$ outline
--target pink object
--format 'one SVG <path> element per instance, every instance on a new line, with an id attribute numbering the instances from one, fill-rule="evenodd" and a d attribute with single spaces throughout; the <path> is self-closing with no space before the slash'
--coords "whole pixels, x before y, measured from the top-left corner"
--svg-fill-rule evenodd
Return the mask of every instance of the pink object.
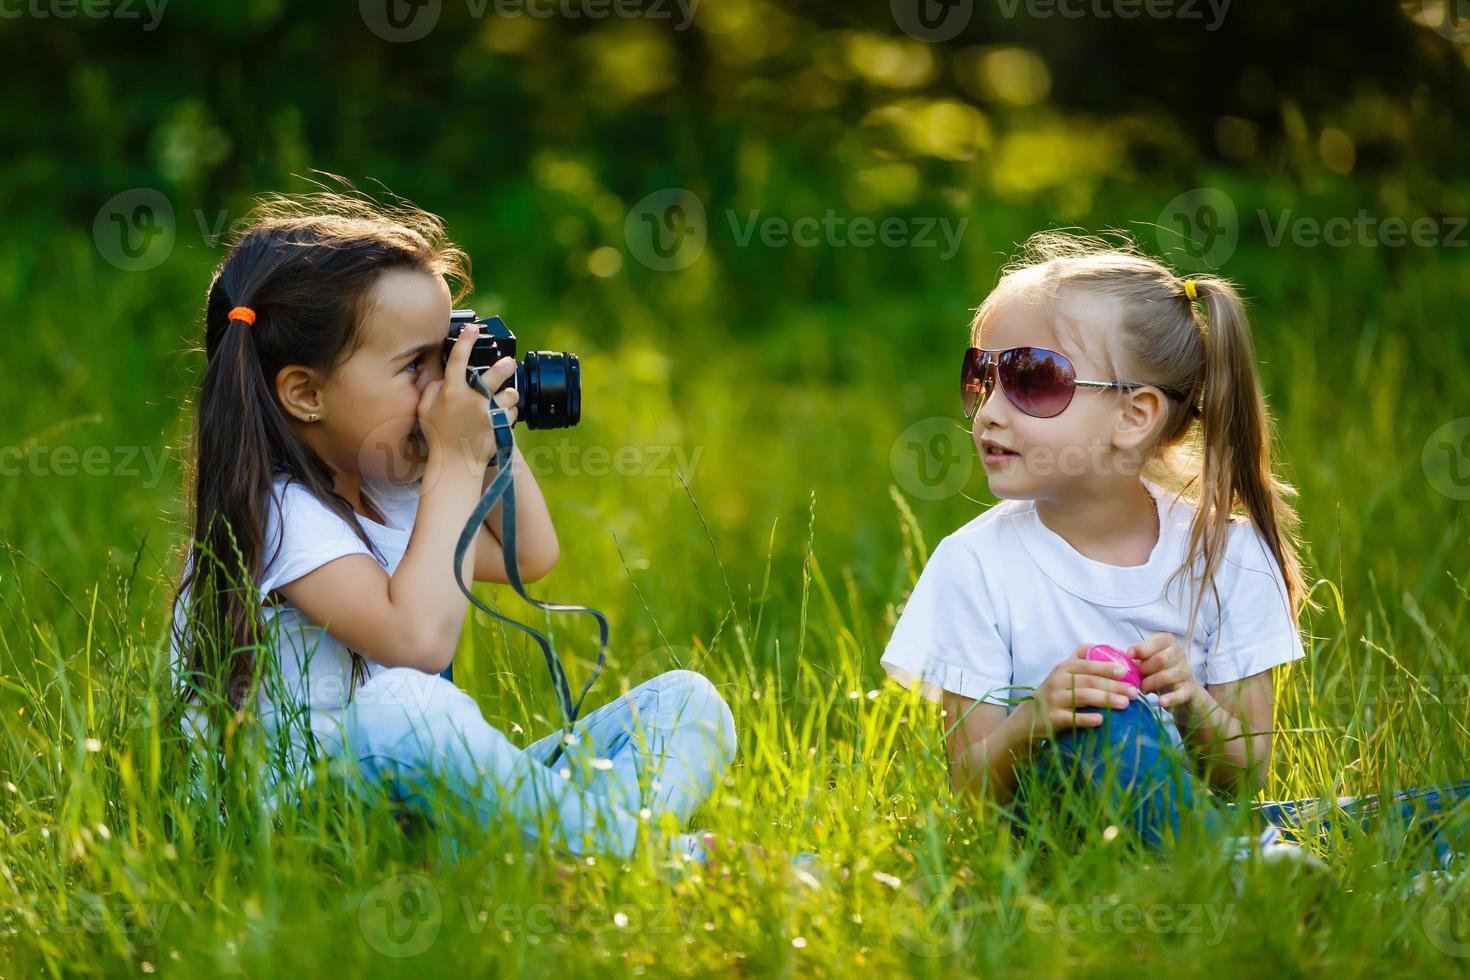
<path id="1" fill-rule="evenodd" d="M 1086 660 L 1109 663 L 1120 663 L 1126 667 L 1127 673 L 1120 679 L 1136 688 L 1141 688 L 1142 677 L 1137 661 L 1127 654 L 1111 646 L 1102 644 L 1091 646 L 1086 653 Z"/>

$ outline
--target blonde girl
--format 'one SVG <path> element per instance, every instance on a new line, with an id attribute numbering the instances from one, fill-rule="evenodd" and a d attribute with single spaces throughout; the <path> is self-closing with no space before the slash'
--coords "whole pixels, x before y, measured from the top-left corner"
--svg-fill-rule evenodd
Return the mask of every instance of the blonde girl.
<path id="1" fill-rule="evenodd" d="M 1126 788 L 1131 825 L 1152 846 L 1178 833 L 1180 811 L 1196 803 L 1195 785 L 1251 796 L 1263 785 L 1272 754 L 1273 669 L 1305 656 L 1297 622 L 1305 595 L 1290 488 L 1275 473 L 1271 430 L 1244 304 L 1234 285 L 1219 276 L 1181 276 L 1129 246 L 1059 233 L 1036 235 L 977 310 L 962 367 L 962 396 L 996 505 L 940 541 L 913 589 L 881 661 L 890 673 L 943 703 L 954 788 L 1009 803 L 1025 773 L 1050 786 L 1076 779 L 1104 795 Z M 1112 645 L 1131 657 L 1142 680 L 1136 687 L 1123 680 L 1128 664 L 1088 660 L 1089 646 Z"/>

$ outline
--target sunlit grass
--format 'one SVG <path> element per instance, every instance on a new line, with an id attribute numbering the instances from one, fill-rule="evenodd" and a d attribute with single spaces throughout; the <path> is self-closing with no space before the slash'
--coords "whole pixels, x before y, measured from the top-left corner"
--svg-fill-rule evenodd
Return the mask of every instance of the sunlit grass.
<path id="1" fill-rule="evenodd" d="M 1240 874 L 1207 848 L 1149 857 L 1106 826 L 1091 827 L 1081 847 L 1022 848 L 995 817 L 957 804 L 947 786 L 937 709 L 884 681 L 877 661 L 902 597 L 935 543 L 982 507 L 958 493 L 934 502 L 910 496 L 889 458 L 895 438 L 916 420 L 955 415 L 952 360 L 1010 229 L 1028 215 L 988 215 L 987 241 L 933 277 L 944 289 L 869 276 L 885 256 L 863 256 L 863 275 L 838 267 L 818 300 L 806 299 L 784 255 L 709 255 L 704 262 L 769 276 L 769 320 L 735 322 L 721 304 L 739 290 L 719 278 L 700 296 L 629 264 L 623 277 L 579 283 L 555 299 L 516 291 L 513 255 L 501 280 L 482 272 L 482 291 L 508 290 L 507 317 L 532 345 L 582 351 L 589 385 L 585 424 L 569 433 L 517 433 L 525 448 L 546 447 L 543 476 L 563 543 L 563 565 L 532 592 L 602 607 L 616 624 L 611 661 L 592 702 L 671 666 L 705 671 L 733 705 L 741 743 L 736 763 L 694 825 L 765 848 L 704 874 L 648 849 L 630 862 L 573 860 L 467 824 L 444 802 L 442 822 L 479 843 L 454 864 L 437 834 L 402 828 L 387 801 L 355 801 L 330 782 L 271 819 L 248 768 L 201 800 L 188 794 L 178 737 L 160 722 L 171 548 L 179 539 L 176 459 L 153 481 L 116 472 L 94 477 L 23 470 L 0 481 L 0 667 L 1 973 L 20 976 L 152 971 L 186 973 L 537 971 L 813 973 L 866 969 L 954 975 L 1230 970 L 1453 973 L 1462 970 L 1464 885 L 1417 894 L 1391 836 L 1334 837 L 1328 880 L 1257 867 Z M 1454 417 L 1467 341 L 1453 326 L 1469 295 L 1462 267 L 1435 253 L 1392 273 L 1363 255 L 1273 251 L 1245 244 L 1230 269 L 1256 298 L 1258 346 L 1291 481 L 1298 483 L 1319 612 L 1309 620 L 1308 662 L 1280 675 L 1270 798 L 1369 793 L 1469 775 L 1466 506 L 1433 485 L 1420 458 L 1429 435 Z M 7 413 L 5 443 L 180 449 L 186 428 L 178 413 L 196 362 L 181 354 L 211 255 L 180 254 L 154 276 L 102 272 L 85 246 L 60 237 L 50 257 L 64 272 L 4 297 L 30 329 L 7 333 L 0 348 L 31 394 Z M 497 725 L 523 744 L 551 729 L 554 705 L 536 652 L 476 616 L 466 630 L 455 675 Z M 596 649 L 584 618 L 547 622 L 580 679 Z M 641 470 L 598 473 L 590 447 L 637 447 Z M 511 616 L 526 612 L 512 594 L 484 593 Z M 964 493 L 988 501 L 978 466 Z M 70 320 L 78 299 L 98 317 Z"/>

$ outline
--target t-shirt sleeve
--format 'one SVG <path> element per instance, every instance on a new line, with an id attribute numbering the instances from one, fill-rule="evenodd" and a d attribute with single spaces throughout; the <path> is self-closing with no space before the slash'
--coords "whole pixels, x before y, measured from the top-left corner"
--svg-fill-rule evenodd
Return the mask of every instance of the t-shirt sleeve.
<path id="1" fill-rule="evenodd" d="M 332 560 L 351 554 L 373 555 L 371 551 L 350 525 L 300 484 L 289 482 L 274 491 L 268 508 L 264 546 L 267 562 L 262 572 L 260 587 L 262 596 L 301 577 Z"/>
<path id="2" fill-rule="evenodd" d="M 899 682 L 909 686 L 919 682 L 924 697 L 939 702 L 944 691 L 975 700 L 1003 704 L 1012 696 L 1012 661 L 1008 644 L 1003 640 L 993 610 L 994 606 L 979 559 L 962 543 L 949 536 L 939 543 L 914 587 L 881 658 L 882 667 Z"/>
<path id="3" fill-rule="evenodd" d="M 1304 658 L 1305 652 L 1299 629 L 1292 615 L 1284 577 L 1265 540 L 1251 524 L 1236 527 L 1236 537 L 1221 562 L 1225 587 L 1222 591 L 1220 622 L 1206 664 L 1204 682 L 1209 685 L 1233 682 L 1282 664 Z"/>

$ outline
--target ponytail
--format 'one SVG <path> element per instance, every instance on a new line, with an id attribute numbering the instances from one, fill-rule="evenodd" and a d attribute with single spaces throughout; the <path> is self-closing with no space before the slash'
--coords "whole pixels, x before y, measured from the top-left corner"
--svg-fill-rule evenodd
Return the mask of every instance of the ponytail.
<path id="1" fill-rule="evenodd" d="M 1194 291 L 1206 309 L 1198 507 L 1190 529 L 1189 556 L 1204 556 L 1201 582 L 1191 605 L 1190 628 L 1191 636 L 1207 583 L 1211 586 L 1225 548 L 1231 514 L 1239 507 L 1258 530 L 1282 572 L 1293 622 L 1298 621 L 1305 591 L 1298 551 L 1299 515 L 1284 499 L 1297 493 L 1294 487 L 1274 476 L 1271 421 L 1259 383 L 1253 342 L 1242 297 L 1227 279 L 1207 276 L 1193 279 Z"/>
<path id="2" fill-rule="evenodd" d="M 1299 556 L 1298 515 L 1286 501 L 1297 490 L 1274 476 L 1271 422 L 1261 390 L 1250 329 L 1242 299 L 1230 281 L 1213 275 L 1184 279 L 1141 251 L 1124 233 L 1117 240 L 1045 230 L 1029 237 L 1020 256 L 1008 264 L 995 290 L 982 303 L 970 328 L 974 337 L 987 311 L 1010 295 L 1034 293 L 1049 297 L 1068 286 L 1097 292 L 1119 303 L 1121 350 L 1130 375 L 1189 395 L 1185 400 L 1168 402 L 1164 421 L 1146 451 L 1146 469 L 1162 485 L 1195 502 L 1186 559 L 1166 584 L 1166 593 L 1178 579 L 1196 575 L 1188 622 L 1191 639 L 1207 592 L 1214 592 L 1215 574 L 1226 551 L 1231 517 L 1238 510 L 1247 516 L 1266 543 L 1283 576 L 1291 617 L 1299 623 L 1302 606 L 1308 603 Z"/>
<path id="3" fill-rule="evenodd" d="M 381 273 L 393 268 L 416 268 L 459 281 L 456 299 L 469 289 L 467 258 L 445 238 L 440 220 L 409 205 L 383 208 L 361 198 L 327 192 L 294 198 L 274 194 L 263 198 L 246 230 L 216 270 L 207 295 L 204 324 L 206 365 L 198 395 L 186 481 L 192 530 L 184 574 L 175 595 L 176 606 L 188 592 L 186 616 L 177 618 L 174 636 L 183 668 L 182 701 L 202 701 L 214 739 L 223 739 L 228 716 L 239 712 L 258 685 L 261 624 L 259 582 L 276 543 L 264 541 L 268 506 L 278 474 L 297 482 L 352 527 L 371 553 L 383 558 L 349 502 L 337 492 L 334 469 L 297 433 L 294 421 L 275 399 L 275 379 L 284 367 L 299 364 L 329 375 L 356 347 L 363 303 Z M 350 694 L 366 676 L 366 662 L 350 649 Z M 232 319 L 229 312 L 242 305 L 254 311 L 254 318 Z"/>

